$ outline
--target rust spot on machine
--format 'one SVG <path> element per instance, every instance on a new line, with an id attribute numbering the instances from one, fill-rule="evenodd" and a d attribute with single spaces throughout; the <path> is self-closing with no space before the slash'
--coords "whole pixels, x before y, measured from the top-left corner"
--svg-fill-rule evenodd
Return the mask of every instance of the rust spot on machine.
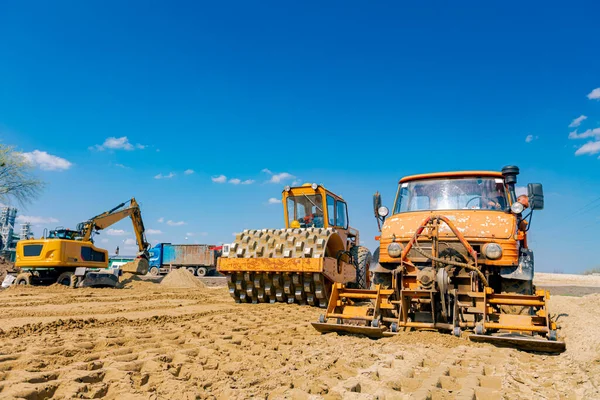
<path id="1" fill-rule="evenodd" d="M 402 329 L 433 329 L 461 336 L 464 331 L 471 331 L 469 339 L 528 350 L 557 353 L 565 350 L 565 343 L 557 338 L 557 327 L 548 308 L 549 292 L 536 290 L 533 284 L 533 252 L 527 245 L 527 228 L 533 210 L 543 209 L 543 192 L 540 184 L 529 184 L 528 199 L 517 198 L 515 188 L 518 167 L 506 167 L 500 172 L 459 172 L 416 175 L 401 179 L 391 218 L 377 193 L 374 199 L 375 212 L 381 229 L 379 256 L 373 263 L 372 276 L 373 286 L 368 290 L 357 290 L 341 284 L 334 284 L 327 310 L 313 326 L 320 332 L 344 332 L 357 333 L 372 337 L 395 335 Z"/>
<path id="2" fill-rule="evenodd" d="M 246 230 L 236 235 L 236 239 L 218 261 L 217 271 L 227 276 L 229 291 L 236 302 L 279 302 L 305 304 L 326 307 L 332 284 L 338 282 L 353 286 L 366 288 L 368 284 L 368 270 L 371 257 L 370 252 L 359 244 L 359 233 L 348 226 L 347 206 L 343 199 L 319 185 L 306 184 L 299 187 L 286 187 L 282 194 L 284 207 L 285 229 Z"/>

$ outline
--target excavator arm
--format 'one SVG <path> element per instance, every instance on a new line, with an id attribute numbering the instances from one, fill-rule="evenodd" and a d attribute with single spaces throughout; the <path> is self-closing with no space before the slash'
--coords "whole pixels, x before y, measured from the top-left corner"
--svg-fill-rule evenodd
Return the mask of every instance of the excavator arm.
<path id="1" fill-rule="evenodd" d="M 139 206 L 134 197 L 132 199 L 119 205 L 112 209 L 96 216 L 84 222 L 79 224 L 78 229 L 81 232 L 83 241 L 89 241 L 93 233 L 107 228 L 127 217 L 131 217 L 133 227 L 140 253 L 146 252 L 150 244 L 146 241 L 145 234 L 145 230 Z"/>
<path id="2" fill-rule="evenodd" d="M 122 266 L 122 271 L 143 274 L 147 273 L 148 267 L 148 249 L 150 245 L 147 241 L 145 235 L 145 228 L 143 222 L 139 205 L 133 197 L 132 199 L 117 206 L 84 222 L 79 224 L 77 228 L 80 232 L 84 241 L 89 241 L 93 233 L 107 228 L 125 218 L 130 217 L 132 221 L 133 229 L 135 234 L 139 252 L 135 261 L 126 264 Z"/>

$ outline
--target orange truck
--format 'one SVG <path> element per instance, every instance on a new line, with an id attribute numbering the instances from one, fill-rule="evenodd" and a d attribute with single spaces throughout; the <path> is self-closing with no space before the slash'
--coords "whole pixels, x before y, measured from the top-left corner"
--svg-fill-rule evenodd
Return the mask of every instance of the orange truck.
<path id="1" fill-rule="evenodd" d="M 470 330 L 469 339 L 540 351 L 559 352 L 565 350 L 565 343 L 557 339 L 557 328 L 549 313 L 548 306 L 549 293 L 533 286 L 534 266 L 533 250 L 528 247 L 527 237 L 533 211 L 544 209 L 542 184 L 528 184 L 528 195 L 517 196 L 516 189 L 518 167 L 508 166 L 499 171 L 470 171 L 437 173 L 408 176 L 401 179 L 391 213 L 381 205 L 381 197 L 377 192 L 374 197 L 374 211 L 380 228 L 379 247 L 374 253 L 371 272 L 371 288 L 367 290 L 351 289 L 340 283 L 334 284 L 327 310 L 313 326 L 321 332 L 348 332 L 377 337 L 395 334 L 401 330 L 424 329 L 444 331 L 459 336 Z"/>

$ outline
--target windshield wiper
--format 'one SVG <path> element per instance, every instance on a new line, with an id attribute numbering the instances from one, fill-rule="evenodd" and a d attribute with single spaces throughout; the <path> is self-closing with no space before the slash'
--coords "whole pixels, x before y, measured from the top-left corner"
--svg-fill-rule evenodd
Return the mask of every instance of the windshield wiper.
<path id="1" fill-rule="evenodd" d="M 311 204 L 315 206 L 319 211 L 323 212 L 323 210 L 316 204 L 305 194 L 302 195 L 307 198 Z"/>

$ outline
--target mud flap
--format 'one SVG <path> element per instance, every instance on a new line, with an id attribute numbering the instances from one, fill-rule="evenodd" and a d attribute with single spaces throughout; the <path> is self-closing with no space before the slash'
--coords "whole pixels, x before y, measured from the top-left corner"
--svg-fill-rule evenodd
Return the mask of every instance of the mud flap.
<path id="1" fill-rule="evenodd" d="M 376 327 L 361 326 L 348 324 L 341 324 L 325 323 L 313 322 L 312 325 L 315 329 L 321 333 L 326 333 L 335 332 L 342 333 L 355 334 L 362 335 L 370 337 L 377 338 L 383 337 L 388 328 L 384 326 Z"/>
<path id="2" fill-rule="evenodd" d="M 501 334 L 485 335 L 472 334 L 468 337 L 471 341 L 489 343 L 501 347 L 507 347 L 516 348 L 520 350 L 529 351 L 549 353 L 563 353 L 566 349 L 565 341 L 554 341 L 538 337 L 523 335 L 515 333 L 499 333 Z"/>
<path id="3" fill-rule="evenodd" d="M 505 279 L 510 279 L 532 281 L 534 276 L 534 260 L 533 251 L 529 249 L 521 249 L 520 254 L 519 261 L 519 265 L 514 267 L 502 267 L 500 270 L 500 276 Z"/>

